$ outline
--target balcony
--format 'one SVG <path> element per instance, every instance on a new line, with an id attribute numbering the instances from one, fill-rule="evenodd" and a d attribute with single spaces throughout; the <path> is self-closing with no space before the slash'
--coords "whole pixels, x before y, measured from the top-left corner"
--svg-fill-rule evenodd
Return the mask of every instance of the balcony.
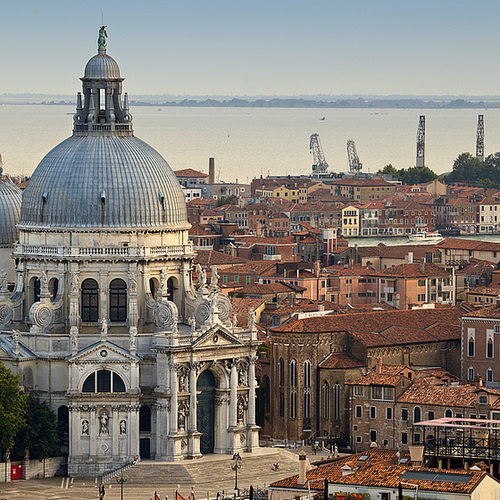
<path id="1" fill-rule="evenodd" d="M 268 261 L 281 260 L 282 257 L 281 254 L 277 254 L 273 255 L 263 254 L 263 259 L 264 261 Z"/>

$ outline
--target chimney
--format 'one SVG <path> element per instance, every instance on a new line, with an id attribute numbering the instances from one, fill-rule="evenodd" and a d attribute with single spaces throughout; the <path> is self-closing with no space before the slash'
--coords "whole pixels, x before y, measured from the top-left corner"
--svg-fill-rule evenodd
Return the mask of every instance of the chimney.
<path id="1" fill-rule="evenodd" d="M 423 274 L 425 271 L 425 262 L 423 259 L 420 263 L 420 270 Z"/>
<path id="2" fill-rule="evenodd" d="M 423 460 L 424 446 L 418 445 L 410 445 L 409 448 L 410 453 L 410 457 L 412 464 L 413 467 L 419 467 L 423 465 Z"/>
<path id="3" fill-rule="evenodd" d="M 483 382 L 481 377 L 477 377 L 476 380 L 476 388 L 479 389 L 483 388 Z"/>
<path id="4" fill-rule="evenodd" d="M 315 275 L 317 277 L 319 277 L 320 273 L 320 262 L 321 261 L 317 260 L 314 265 Z"/>
<path id="5" fill-rule="evenodd" d="M 377 358 L 375 370 L 377 374 L 381 374 L 382 372 L 382 366 L 383 362 L 382 358 Z"/>
<path id="6" fill-rule="evenodd" d="M 306 453 L 302 450 L 299 454 L 299 473 L 297 483 L 299 485 L 304 485 L 306 482 Z"/>
<path id="7" fill-rule="evenodd" d="M 409 264 L 413 263 L 413 252 L 409 252 L 408 255 L 408 263 L 411 263 Z"/>
<path id="8" fill-rule="evenodd" d="M 213 158 L 209 158 L 209 174 L 208 183 L 212 185 L 215 184 L 215 159 Z"/>

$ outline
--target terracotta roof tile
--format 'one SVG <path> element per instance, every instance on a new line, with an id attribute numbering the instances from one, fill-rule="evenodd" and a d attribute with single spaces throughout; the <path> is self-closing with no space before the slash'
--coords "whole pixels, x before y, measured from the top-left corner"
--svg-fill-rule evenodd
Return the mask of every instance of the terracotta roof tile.
<path id="1" fill-rule="evenodd" d="M 292 318 L 284 324 L 272 329 L 270 334 L 297 333 L 349 332 L 360 342 L 368 347 L 387 345 L 399 345 L 407 343 L 408 339 L 405 335 L 406 330 L 397 330 L 395 327 L 415 330 L 411 340 L 417 342 L 424 341 L 432 341 L 436 342 L 440 340 L 435 329 L 428 330 L 438 325 L 442 325 L 451 328 L 446 334 L 446 338 L 460 339 L 460 320 L 462 309 L 452 306 L 433 309 L 418 309 L 407 311 L 381 311 L 322 316 L 318 317 L 299 319 Z"/>
<path id="2" fill-rule="evenodd" d="M 346 353 L 331 353 L 323 360 L 319 364 L 320 369 L 341 369 L 358 368 L 366 366 L 363 362 L 354 357 L 351 356 Z"/>
<path id="3" fill-rule="evenodd" d="M 208 178 L 209 176 L 208 174 L 189 168 L 185 169 L 174 171 L 174 174 L 178 177 L 182 177 L 201 178 Z"/>
<path id="4" fill-rule="evenodd" d="M 197 250 L 194 262 L 205 266 L 218 265 L 241 264 L 246 262 L 246 259 L 229 255 L 222 252 L 211 250 Z"/>
<path id="5" fill-rule="evenodd" d="M 323 491 L 325 478 L 330 483 L 341 485 L 353 485 L 369 487 L 383 487 L 397 490 L 400 482 L 410 482 L 418 486 L 420 491 L 467 493 L 473 492 L 477 486 L 488 474 L 483 470 L 479 471 L 453 469 L 455 470 L 434 469 L 404 465 L 400 465 L 396 450 L 375 448 L 321 464 L 316 468 L 306 472 L 306 479 L 311 489 Z M 269 487 L 279 489 L 291 488 L 308 490 L 306 486 L 297 484 L 298 475 L 271 483 Z M 347 463 L 351 469 L 351 473 L 344 475 L 343 469 Z M 400 458 L 409 458 L 406 452 L 402 452 Z M 456 481 L 457 476 L 463 476 L 462 480 Z M 365 460 L 359 460 L 363 456 L 367 456 Z M 406 479 L 411 473 L 411 480 Z M 446 480 L 447 475 L 451 480 Z"/>

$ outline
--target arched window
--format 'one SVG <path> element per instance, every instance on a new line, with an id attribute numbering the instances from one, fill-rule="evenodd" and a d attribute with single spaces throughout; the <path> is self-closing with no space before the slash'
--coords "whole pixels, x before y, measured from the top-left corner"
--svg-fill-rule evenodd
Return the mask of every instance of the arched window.
<path id="1" fill-rule="evenodd" d="M 285 415 L 285 399 L 283 389 L 280 389 L 279 398 L 279 415 L 280 417 L 284 417 Z"/>
<path id="2" fill-rule="evenodd" d="M 125 282 L 121 279 L 114 279 L 110 284 L 110 322 L 125 322 L 127 319 L 127 286 Z"/>
<path id="3" fill-rule="evenodd" d="M 306 419 L 311 417 L 311 362 L 307 359 L 304 364 L 304 415 L 303 415 Z"/>
<path id="4" fill-rule="evenodd" d="M 167 300 L 174 302 L 174 292 L 176 288 L 175 285 L 174 279 L 172 278 L 168 278 L 167 283 Z"/>
<path id="5" fill-rule="evenodd" d="M 325 382 L 322 387 L 323 405 L 323 418 L 328 419 L 329 417 L 329 395 L 330 397 L 329 390 L 329 386 L 328 382 Z"/>
<path id="6" fill-rule="evenodd" d="M 270 413 L 270 382 L 269 378 L 266 374 L 262 379 L 261 387 L 263 388 L 264 396 L 264 409 L 266 413 Z"/>
<path id="7" fill-rule="evenodd" d="M 283 358 L 280 358 L 279 361 L 279 386 L 284 386 L 285 375 L 284 362 Z"/>
<path id="8" fill-rule="evenodd" d="M 52 278 L 49 282 L 48 288 L 51 295 L 51 300 L 54 301 L 55 301 L 57 294 L 58 290 L 58 286 L 59 280 L 56 278 Z"/>
<path id="9" fill-rule="evenodd" d="M 474 379 L 474 369 L 473 367 L 469 367 L 468 370 L 468 377 L 467 377 L 469 381 L 475 380 Z"/>
<path id="10" fill-rule="evenodd" d="M 487 358 L 493 358 L 494 346 L 492 338 L 489 338 L 487 344 L 487 350 L 486 354 Z"/>
<path id="11" fill-rule="evenodd" d="M 493 370 L 490 368 L 488 368 L 486 374 L 486 379 L 488 382 L 492 382 L 493 380 Z"/>
<path id="12" fill-rule="evenodd" d="M 292 360 L 290 363 L 290 386 L 293 387 L 297 387 L 297 364 L 296 360 Z"/>
<path id="13" fill-rule="evenodd" d="M 333 410 L 333 416 L 334 420 L 340 420 L 341 409 L 340 406 L 340 389 L 341 391 L 340 385 L 336 382 L 333 389 L 334 393 L 333 395 L 334 399 L 333 401 L 334 405 Z"/>
<path id="14" fill-rule="evenodd" d="M 150 290 L 152 296 L 155 301 L 157 297 L 157 293 L 159 285 L 158 281 L 154 278 L 150 278 L 149 282 Z"/>
<path id="15" fill-rule="evenodd" d="M 125 392 L 125 385 L 123 380 L 117 373 L 106 370 L 99 370 L 99 371 L 91 373 L 86 379 L 83 385 L 82 392 L 91 393 L 121 393 Z"/>
<path id="16" fill-rule="evenodd" d="M 453 414 L 452 415 L 452 411 L 451 409 L 447 409 L 445 412 L 444 416 L 447 418 L 452 418 Z"/>
<path id="17" fill-rule="evenodd" d="M 421 421 L 421 411 L 420 407 L 416 406 L 414 409 L 413 414 L 413 422 L 416 423 Z"/>
<path id="18" fill-rule="evenodd" d="M 39 301 L 40 299 L 40 281 L 38 277 L 34 277 L 31 281 L 31 293 L 32 299 L 31 304 L 32 304 Z"/>
<path id="19" fill-rule="evenodd" d="M 297 376 L 297 363 L 295 359 L 290 362 L 290 418 L 297 418 L 297 381 L 298 383 Z"/>
<path id="20" fill-rule="evenodd" d="M 97 322 L 99 317 L 98 306 L 98 296 L 99 292 L 98 287 L 98 283 L 93 279 L 86 279 L 82 282 L 81 289 L 81 317 L 83 322 Z"/>
<path id="21" fill-rule="evenodd" d="M 468 346 L 468 356 L 470 357 L 474 357 L 475 355 L 475 344 L 473 336 L 469 337 Z"/>

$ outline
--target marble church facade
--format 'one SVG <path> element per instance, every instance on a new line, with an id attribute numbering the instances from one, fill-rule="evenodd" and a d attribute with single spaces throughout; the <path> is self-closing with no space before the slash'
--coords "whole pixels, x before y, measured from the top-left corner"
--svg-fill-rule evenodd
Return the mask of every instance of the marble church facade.
<path id="1" fill-rule="evenodd" d="M 258 340 L 252 313 L 246 330 L 238 328 L 229 300 L 218 288 L 216 267 L 208 281 L 201 267 L 193 280 L 193 249 L 188 237 L 189 227 L 183 193 L 169 165 L 155 150 L 134 136 L 127 95 L 122 96 L 122 78 L 117 63 L 107 54 L 105 27 L 100 30 L 98 53 L 85 66 L 82 92 L 78 96 L 72 136 L 57 146 L 40 162 L 23 194 L 18 225 L 18 236 L 11 262 L 0 276 L 0 361 L 19 374 L 26 391 L 35 393 L 48 402 L 68 431 L 68 474 L 98 474 L 117 467 L 137 456 L 159 460 L 194 458 L 206 453 L 229 453 L 254 450 L 258 445 L 258 428 L 255 423 L 255 357 Z M 15 275 L 15 285 L 9 288 L 7 275 Z"/>

